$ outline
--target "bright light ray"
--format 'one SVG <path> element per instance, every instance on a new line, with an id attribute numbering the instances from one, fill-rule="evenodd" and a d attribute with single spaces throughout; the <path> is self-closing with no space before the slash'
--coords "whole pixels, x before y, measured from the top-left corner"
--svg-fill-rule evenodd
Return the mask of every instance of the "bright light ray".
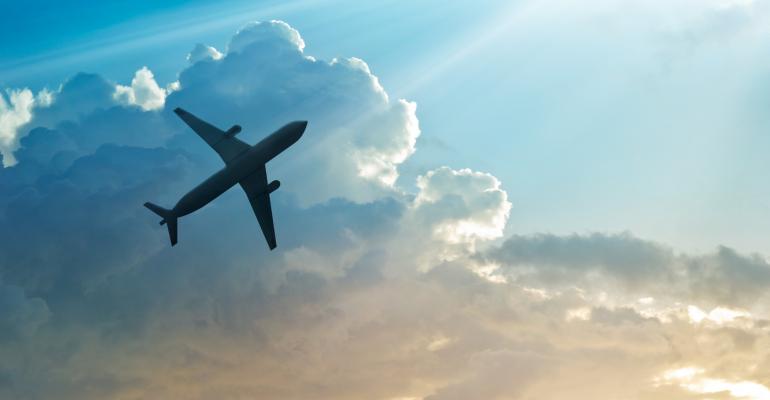
<path id="1" fill-rule="evenodd" d="M 436 49 L 420 63 L 416 65 L 409 65 L 404 68 L 403 75 L 409 74 L 417 77 L 395 90 L 401 96 L 407 96 L 417 91 L 423 87 L 439 79 L 448 72 L 462 64 L 466 60 L 486 47 L 506 33 L 530 14 L 532 2 L 518 2 L 511 6 L 504 8 L 497 13 L 500 17 L 485 24 L 482 29 L 473 30 L 457 42 L 447 43 L 447 47 Z"/>
<path id="2" fill-rule="evenodd" d="M 276 14 L 327 6 L 340 0 L 298 0 L 290 2 L 274 2 L 268 6 L 262 5 L 256 6 L 251 3 L 245 2 L 233 7 L 214 7 L 210 6 L 191 8 L 128 22 L 118 25 L 102 33 L 103 39 L 90 40 L 83 43 L 74 44 L 55 51 L 0 64 L 0 76 L 8 80 L 36 74 L 54 67 L 64 67 L 101 59 L 139 49 L 171 43 L 208 32 L 231 28 L 252 20 L 263 18 L 272 19 Z"/>

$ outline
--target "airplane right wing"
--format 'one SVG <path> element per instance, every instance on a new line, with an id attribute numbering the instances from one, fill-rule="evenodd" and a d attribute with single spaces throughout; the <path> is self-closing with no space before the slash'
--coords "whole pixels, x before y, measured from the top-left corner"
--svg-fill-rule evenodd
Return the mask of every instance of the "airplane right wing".
<path id="1" fill-rule="evenodd" d="M 251 146 L 236 138 L 231 135 L 226 135 L 225 132 L 198 118 L 192 114 L 180 108 L 177 108 L 173 111 L 208 144 L 216 151 L 226 164 L 242 153 L 248 150 Z"/>
<path id="2" fill-rule="evenodd" d="M 270 191 L 268 187 L 266 171 L 264 164 L 255 172 L 238 182 L 244 190 L 247 196 L 260 225 L 261 229 L 270 249 L 276 248 L 276 240 L 270 198 Z"/>

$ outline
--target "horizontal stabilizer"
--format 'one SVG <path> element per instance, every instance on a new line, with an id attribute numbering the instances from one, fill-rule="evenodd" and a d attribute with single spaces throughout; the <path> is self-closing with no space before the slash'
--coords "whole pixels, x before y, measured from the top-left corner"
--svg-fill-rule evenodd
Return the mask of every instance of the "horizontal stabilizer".
<path id="1" fill-rule="evenodd" d="M 166 225 L 168 229 L 171 245 L 174 246 L 177 242 L 177 218 L 174 214 L 172 210 L 169 210 L 149 202 L 145 202 L 144 206 L 152 211 L 156 214 L 163 218 L 160 222 L 160 225 Z"/>

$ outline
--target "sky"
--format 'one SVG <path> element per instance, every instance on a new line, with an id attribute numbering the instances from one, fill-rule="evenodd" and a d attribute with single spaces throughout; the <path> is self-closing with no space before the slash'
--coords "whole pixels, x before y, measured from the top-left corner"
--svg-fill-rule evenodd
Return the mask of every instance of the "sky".
<path id="1" fill-rule="evenodd" d="M 484 0 L 475 2 L 307 0 L 293 1 L 136 1 L 4 2 L 0 11 L 0 71 L 0 397 L 26 399 L 499 399 L 770 399 L 770 260 L 770 206 L 767 103 L 770 80 L 770 3 L 759 0 Z M 310 121 L 303 139 L 268 164 L 268 177 L 282 181 L 272 197 L 279 248 L 268 252 L 244 195 L 236 188 L 179 222 L 180 245 L 171 248 L 156 216 L 140 206 L 147 200 L 168 207 L 222 165 L 217 156 L 170 111 L 180 106 L 221 128 L 242 124 L 241 139 L 252 144 L 290 120 Z"/>

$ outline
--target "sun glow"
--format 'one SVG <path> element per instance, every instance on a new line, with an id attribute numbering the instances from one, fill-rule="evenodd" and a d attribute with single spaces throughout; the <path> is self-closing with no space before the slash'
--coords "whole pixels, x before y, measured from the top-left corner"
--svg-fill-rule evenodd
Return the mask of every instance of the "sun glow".
<path id="1" fill-rule="evenodd" d="M 716 307 L 707 313 L 703 310 L 691 304 L 687 309 L 688 316 L 693 323 L 710 322 L 719 325 L 723 325 L 731 323 L 742 318 L 752 317 L 750 313 L 746 311 L 726 308 L 727 307 Z"/>
<path id="2" fill-rule="evenodd" d="M 736 399 L 765 400 L 770 400 L 770 389 L 762 384 L 750 381 L 729 381 L 724 379 L 704 377 L 704 369 L 694 367 L 685 367 L 683 368 L 668 370 L 655 379 L 658 386 L 669 384 L 675 384 L 691 392 L 701 394 L 708 394 L 725 393 Z"/>

